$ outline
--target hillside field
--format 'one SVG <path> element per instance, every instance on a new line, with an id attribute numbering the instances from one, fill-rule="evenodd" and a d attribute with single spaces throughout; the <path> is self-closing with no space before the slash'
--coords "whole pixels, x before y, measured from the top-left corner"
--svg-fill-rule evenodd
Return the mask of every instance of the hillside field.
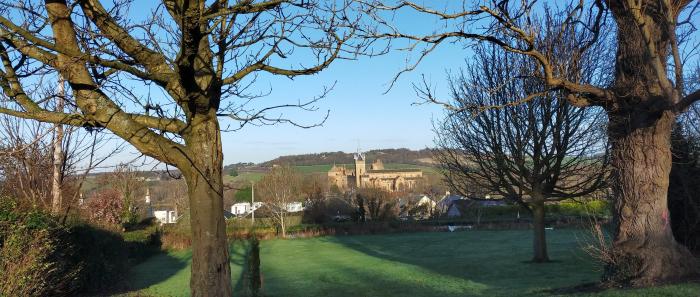
<path id="1" fill-rule="evenodd" d="M 305 174 L 322 173 L 326 173 L 332 168 L 333 164 L 328 164 L 326 165 L 305 165 L 295 166 L 296 169 Z M 384 165 L 386 169 L 422 169 L 425 173 L 432 172 L 430 173 L 438 171 L 436 168 L 427 166 L 422 166 L 410 164 L 394 163 L 389 163 Z M 339 166 L 344 166 L 350 169 L 354 169 L 354 164 L 335 164 Z M 366 164 L 368 169 L 370 164 Z"/>
<path id="2" fill-rule="evenodd" d="M 235 177 L 225 174 L 223 178 L 224 182 L 225 183 L 246 182 L 254 181 L 255 182 L 259 181 L 264 175 L 264 173 L 254 172 L 244 172 Z"/>

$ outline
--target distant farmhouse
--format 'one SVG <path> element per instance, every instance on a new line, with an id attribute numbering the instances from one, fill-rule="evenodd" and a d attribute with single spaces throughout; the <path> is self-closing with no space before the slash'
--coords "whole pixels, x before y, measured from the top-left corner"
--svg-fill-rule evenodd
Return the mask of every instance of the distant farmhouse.
<path id="1" fill-rule="evenodd" d="M 346 190 L 354 188 L 371 187 L 380 188 L 391 192 L 414 188 L 423 175 L 421 169 L 385 169 L 382 161 L 378 159 L 371 165 L 368 171 L 366 167 L 366 159 L 365 154 L 357 152 L 354 156 L 355 167 L 354 170 L 349 169 L 344 166 L 333 166 L 328 173 L 329 184 L 337 186 L 340 190 Z"/>

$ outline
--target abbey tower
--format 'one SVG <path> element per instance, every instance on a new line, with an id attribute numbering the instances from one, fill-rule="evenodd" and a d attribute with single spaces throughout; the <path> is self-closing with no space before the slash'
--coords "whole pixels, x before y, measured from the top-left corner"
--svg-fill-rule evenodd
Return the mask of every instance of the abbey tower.
<path id="1" fill-rule="evenodd" d="M 365 158 L 365 154 L 358 151 L 358 152 L 354 154 L 355 166 L 355 179 L 356 177 L 355 186 L 356 184 L 358 188 L 362 186 L 361 181 L 361 176 L 365 174 L 366 170 Z"/>
<path id="2" fill-rule="evenodd" d="M 413 188 L 423 178 L 422 169 L 416 169 L 407 168 L 399 169 L 386 169 L 382 161 L 377 159 L 372 163 L 369 169 L 367 169 L 366 159 L 366 155 L 358 151 L 354 156 L 354 170 L 347 168 L 343 165 L 338 165 L 334 164 L 328 172 L 328 180 L 330 184 L 336 186 L 341 190 L 347 191 L 353 189 L 371 187 L 383 189 L 389 191 L 399 191 Z"/>

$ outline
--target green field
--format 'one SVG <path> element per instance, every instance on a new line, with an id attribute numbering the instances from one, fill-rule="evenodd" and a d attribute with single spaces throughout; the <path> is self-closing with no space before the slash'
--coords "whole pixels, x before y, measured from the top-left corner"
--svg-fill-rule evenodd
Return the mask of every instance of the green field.
<path id="1" fill-rule="evenodd" d="M 231 176 L 227 174 L 223 176 L 223 179 L 225 183 L 243 182 L 248 182 L 252 181 L 256 182 L 260 180 L 264 175 L 263 173 L 253 172 L 245 172 L 247 173 L 242 173 L 235 177 Z"/>
<path id="2" fill-rule="evenodd" d="M 529 263 L 531 243 L 529 230 L 517 231 L 472 231 L 449 233 L 421 233 L 386 235 L 325 237 L 309 239 L 262 241 L 261 253 L 264 296 L 330 296 L 347 297 L 372 296 L 552 296 L 552 289 L 594 282 L 599 278 L 600 268 L 579 248 L 586 238 L 583 232 L 568 230 L 548 230 L 550 255 L 554 262 L 545 264 Z M 135 295 L 158 296 L 188 296 L 190 252 L 185 251 L 159 255 L 135 267 L 129 277 L 129 283 Z M 700 296 L 700 284 L 681 284 L 648 289 L 603 291 L 596 293 L 575 294 L 577 296 Z M 242 268 L 245 248 L 242 242 L 232 244 L 231 255 L 232 276 L 237 292 L 243 291 Z"/>
<path id="3" fill-rule="evenodd" d="M 333 164 L 326 164 L 322 165 L 304 165 L 294 166 L 301 174 L 310 174 L 327 173 L 332 168 Z M 257 181 L 263 177 L 264 173 L 259 173 L 257 172 L 253 173 L 247 172 L 249 173 L 242 173 L 234 178 L 228 174 L 224 175 L 224 181 L 228 183 L 236 181 Z M 435 172 L 437 168 L 426 166 L 421 166 L 409 164 L 391 163 L 385 165 L 385 169 L 399 169 L 414 168 L 421 169 L 425 172 Z M 350 169 L 354 169 L 354 164 L 336 164 L 339 166 L 345 166 Z"/>

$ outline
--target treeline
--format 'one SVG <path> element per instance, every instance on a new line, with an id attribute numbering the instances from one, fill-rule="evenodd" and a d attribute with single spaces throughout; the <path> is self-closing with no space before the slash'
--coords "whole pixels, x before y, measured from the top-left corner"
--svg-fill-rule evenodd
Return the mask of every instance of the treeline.
<path id="1" fill-rule="evenodd" d="M 226 165 L 223 168 L 223 172 L 226 174 L 230 173 L 233 169 L 233 171 L 237 171 L 242 168 L 252 167 L 255 166 L 255 163 L 249 162 L 240 162 L 238 163 L 237 163 Z"/>
<path id="2" fill-rule="evenodd" d="M 366 156 L 369 161 L 373 161 L 380 158 L 384 163 L 397 163 L 417 165 L 432 165 L 432 160 L 433 154 L 430 149 L 412 150 L 404 148 L 396 149 L 380 149 L 367 151 Z M 310 154 L 284 156 L 259 164 L 264 167 L 269 167 L 275 164 L 306 165 L 345 164 L 353 162 L 353 153 L 339 152 L 327 152 Z"/>
<path id="3" fill-rule="evenodd" d="M 140 178 L 155 180 L 168 180 L 181 179 L 182 176 L 178 169 L 160 170 L 149 170 L 143 171 L 134 169 L 135 174 Z M 101 172 L 95 172 L 87 174 L 88 177 L 95 178 L 99 178 L 104 176 L 108 176 L 114 173 L 116 170 L 115 168 L 114 170 Z"/>

